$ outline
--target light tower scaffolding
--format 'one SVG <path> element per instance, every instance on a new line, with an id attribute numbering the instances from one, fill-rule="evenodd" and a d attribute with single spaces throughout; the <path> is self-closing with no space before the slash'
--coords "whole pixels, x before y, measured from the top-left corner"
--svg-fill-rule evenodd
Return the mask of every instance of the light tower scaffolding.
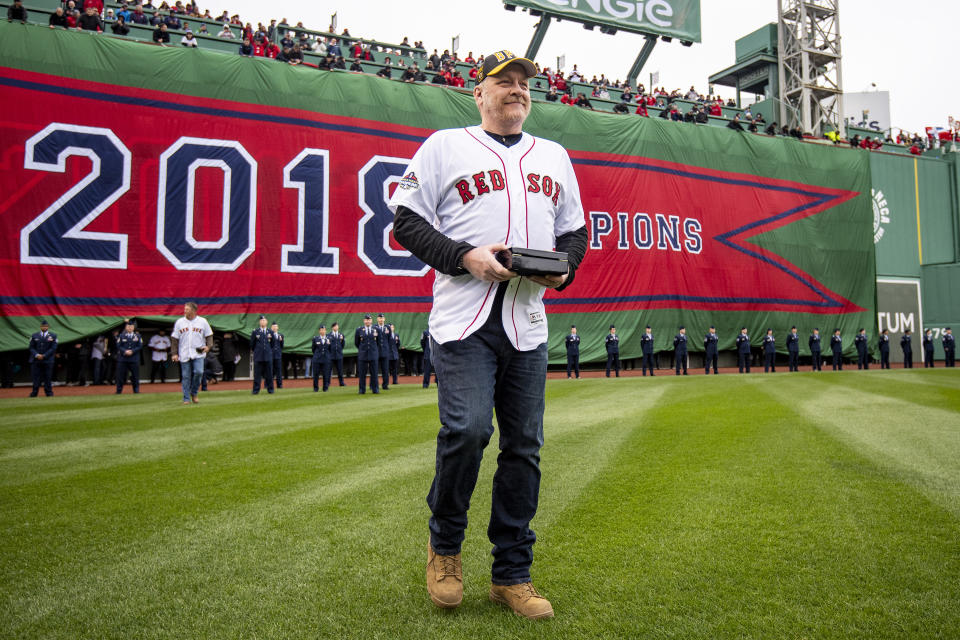
<path id="1" fill-rule="evenodd" d="M 839 29 L 839 0 L 778 0 L 778 56 L 781 122 L 819 137 L 829 129 L 840 130 L 843 110 L 843 96 L 841 62 L 841 41 Z"/>

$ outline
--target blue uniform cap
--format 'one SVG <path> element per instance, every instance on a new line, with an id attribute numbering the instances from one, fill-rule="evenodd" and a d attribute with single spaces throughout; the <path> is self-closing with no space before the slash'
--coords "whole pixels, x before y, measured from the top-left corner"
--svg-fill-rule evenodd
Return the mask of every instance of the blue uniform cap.
<path id="1" fill-rule="evenodd" d="M 365 314 L 364 317 L 364 319 L 372 319 L 371 315 L 369 314 Z"/>
<path id="2" fill-rule="evenodd" d="M 258 320 L 263 319 L 267 319 L 266 315 L 260 314 Z"/>
<path id="3" fill-rule="evenodd" d="M 135 320 L 131 319 L 127 319 L 125 322 L 125 325 L 136 327 L 136 323 Z"/>
<path id="4" fill-rule="evenodd" d="M 377 316 L 379 318 L 383 318 L 384 316 L 384 314 L 382 313 L 378 313 Z"/>
<path id="5" fill-rule="evenodd" d="M 714 325 L 710 325 L 709 328 L 710 329 L 715 329 L 715 326 Z"/>
<path id="6" fill-rule="evenodd" d="M 681 325 L 680 327 L 679 325 L 679 330 L 681 330 L 685 329 L 685 326 Z"/>
<path id="7" fill-rule="evenodd" d="M 49 324 L 45 319 L 41 319 L 40 324 L 40 326 L 49 326 Z"/>
<path id="8" fill-rule="evenodd" d="M 320 329 L 324 329 L 326 328 L 324 324 L 320 324 L 322 325 L 319 325 L 318 330 Z"/>
<path id="9" fill-rule="evenodd" d="M 791 327 L 791 330 L 798 328 L 796 327 L 795 325 Z"/>
<path id="10" fill-rule="evenodd" d="M 576 327 L 575 323 L 574 325 L 571 325 L 571 328 L 576 328 Z"/>
<path id="11" fill-rule="evenodd" d="M 611 324 L 609 328 L 612 329 L 616 328 L 615 327 L 615 325 Z"/>

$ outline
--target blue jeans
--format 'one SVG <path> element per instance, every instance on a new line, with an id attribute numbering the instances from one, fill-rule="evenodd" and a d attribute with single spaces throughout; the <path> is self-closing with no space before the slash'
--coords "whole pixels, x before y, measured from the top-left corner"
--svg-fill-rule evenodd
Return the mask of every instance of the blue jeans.
<path id="1" fill-rule="evenodd" d="M 183 397 L 184 402 L 190 401 L 192 396 L 196 396 L 198 393 L 203 373 L 205 358 L 195 358 L 188 361 L 180 361 L 181 373 L 181 378 Z"/>
<path id="2" fill-rule="evenodd" d="M 495 409 L 499 427 L 499 454 L 493 482 L 491 514 L 487 534 L 493 545 L 492 582 L 501 586 L 529 582 L 535 536 L 529 525 L 537 510 L 540 480 L 539 451 L 543 443 L 544 394 L 547 365 L 547 344 L 526 352 L 515 350 L 502 330 L 497 312 L 495 319 L 465 340 L 439 344 L 431 339 L 431 359 L 439 380 L 438 402 L 441 425 L 437 438 L 436 471 L 427 499 L 432 515 L 429 522 L 432 546 L 441 555 L 459 554 L 467 523 L 467 512 L 477 479 L 483 452 L 494 431 L 492 420 Z"/>

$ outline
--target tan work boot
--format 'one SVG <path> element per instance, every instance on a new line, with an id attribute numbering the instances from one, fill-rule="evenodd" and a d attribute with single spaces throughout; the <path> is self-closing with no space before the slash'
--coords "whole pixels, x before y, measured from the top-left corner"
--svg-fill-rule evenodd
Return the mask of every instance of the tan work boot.
<path id="1" fill-rule="evenodd" d="M 435 552 L 432 546 L 428 541 L 428 560 L 426 570 L 426 579 L 428 591 L 432 602 L 437 606 L 443 608 L 455 608 L 461 604 L 463 595 L 461 555 L 440 555 Z"/>
<path id="2" fill-rule="evenodd" d="M 516 614 L 529 619 L 538 619 L 554 617 L 554 613 L 550 602 L 536 591 L 531 582 L 505 586 L 493 584 L 490 590 L 489 597 L 491 601 L 509 606 Z"/>

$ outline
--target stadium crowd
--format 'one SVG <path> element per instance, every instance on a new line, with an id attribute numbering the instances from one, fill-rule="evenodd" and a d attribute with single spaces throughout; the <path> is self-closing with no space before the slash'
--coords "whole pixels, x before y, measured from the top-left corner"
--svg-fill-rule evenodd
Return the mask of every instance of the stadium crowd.
<path id="1" fill-rule="evenodd" d="M 171 45 L 171 31 L 180 32 L 179 45 L 195 49 L 202 45 L 197 35 L 237 41 L 239 56 L 271 58 L 287 64 L 313 66 L 323 70 L 338 69 L 365 73 L 363 62 L 375 62 L 379 67 L 375 74 L 382 78 L 464 88 L 477 75 L 477 61 L 484 58 L 471 53 L 461 60 L 456 52 L 428 53 L 422 41 L 410 42 L 406 36 L 398 46 L 369 42 L 351 36 L 345 27 L 337 37 L 332 23 L 326 33 L 309 30 L 301 20 L 292 26 L 286 18 L 255 26 L 226 11 L 215 17 L 209 9 L 201 10 L 194 0 L 163 1 L 155 6 L 151 0 L 135 3 L 122 2 L 119 9 L 105 8 L 103 0 L 67 0 L 49 16 L 49 27 L 101 32 L 109 30 L 115 35 L 128 36 L 131 24 L 154 27 L 152 37 L 154 44 Z M 612 112 L 649 117 L 648 107 L 657 108 L 661 119 L 689 123 L 707 123 L 710 116 L 723 117 L 723 108 L 740 109 L 734 100 L 700 93 L 693 86 L 687 91 L 659 87 L 648 90 L 640 83 L 635 88 L 618 80 L 611 81 L 603 74 L 587 77 L 575 63 L 569 73 L 544 68 L 532 87 L 546 89 L 545 101 L 595 110 L 591 99 L 611 100 L 610 88 L 619 90 L 619 100 Z M 960 142 L 960 128 L 946 130 L 930 127 L 923 135 L 901 131 L 895 138 L 888 132 L 884 138 L 855 135 L 847 141 L 836 131 L 826 132 L 825 137 L 834 143 L 866 150 L 879 150 L 885 144 L 897 144 L 916 156 L 928 150 Z M 749 105 L 725 124 L 732 130 L 803 139 L 812 137 L 799 129 L 766 122 L 762 114 L 754 114 Z M 21 0 L 15 0 L 8 9 L 7 20 L 27 22 L 28 15 Z M 574 82 L 591 86 L 590 95 L 574 90 Z M 316 64 L 305 62 L 306 51 L 321 57 Z M 218 22 L 223 26 L 213 34 L 206 22 Z M 466 78 L 456 66 L 459 62 L 470 66 Z M 684 111 L 680 100 L 695 103 Z M 189 19 L 200 21 L 195 33 Z"/>

